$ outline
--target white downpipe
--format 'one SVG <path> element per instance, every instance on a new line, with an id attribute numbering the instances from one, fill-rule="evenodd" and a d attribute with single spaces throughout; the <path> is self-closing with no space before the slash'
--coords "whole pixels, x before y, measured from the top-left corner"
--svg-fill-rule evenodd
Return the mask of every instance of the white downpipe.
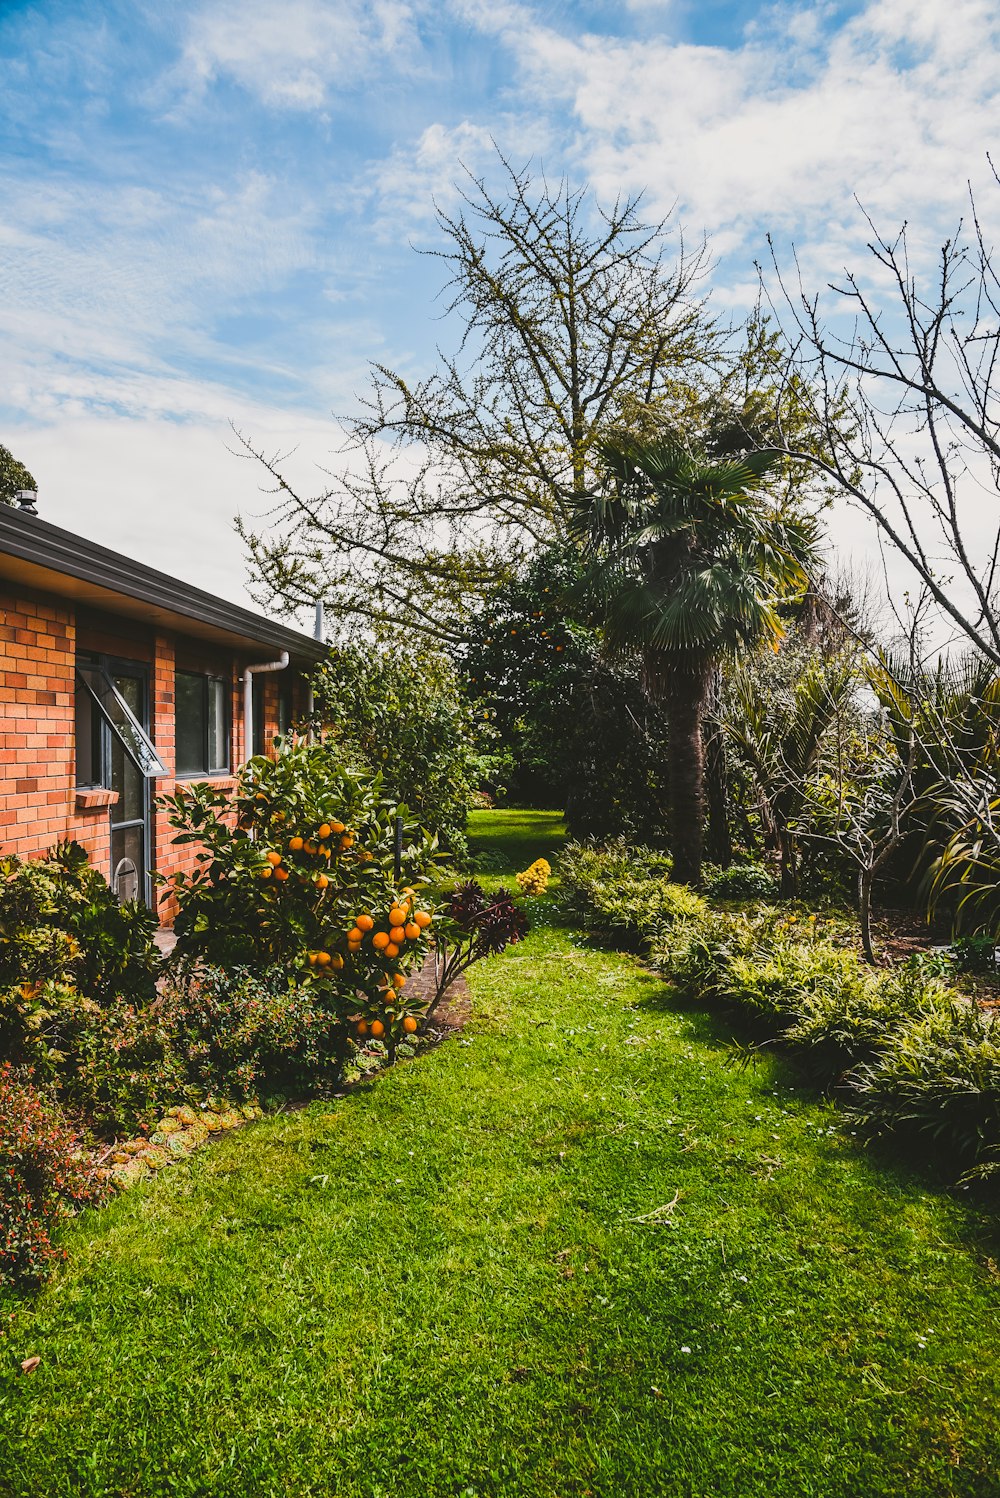
<path id="1" fill-rule="evenodd" d="M 279 659 L 275 661 L 247 666 L 243 674 L 244 708 L 244 763 L 252 757 L 253 741 L 253 678 L 254 674 L 275 672 L 285 669 L 289 663 L 289 655 L 287 650 L 283 650 Z"/>
<path id="2" fill-rule="evenodd" d="M 325 608 L 323 600 L 317 600 L 315 604 L 314 638 L 321 643 L 324 639 L 325 629 Z M 307 711 L 310 725 L 308 737 L 308 741 L 311 745 L 317 740 L 313 726 L 313 721 L 315 710 L 315 695 L 311 680 L 308 693 Z"/>

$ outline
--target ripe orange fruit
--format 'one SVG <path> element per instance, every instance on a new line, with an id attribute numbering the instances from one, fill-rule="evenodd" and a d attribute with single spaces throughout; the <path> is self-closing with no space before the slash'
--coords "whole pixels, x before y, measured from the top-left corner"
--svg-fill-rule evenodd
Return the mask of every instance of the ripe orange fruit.
<path id="1" fill-rule="evenodd" d="M 318 829 L 317 834 L 318 839 L 322 842 L 330 836 L 332 829 L 329 823 L 324 822 Z"/>
<path id="2" fill-rule="evenodd" d="M 395 926 L 402 926 L 406 918 L 406 911 L 397 905 L 391 908 L 389 914 L 390 925 Z"/>
<path id="3" fill-rule="evenodd" d="M 334 834 L 343 834 L 346 830 L 344 823 L 336 821 L 330 824 L 330 831 Z"/>
<path id="4" fill-rule="evenodd" d="M 371 915 L 366 913 L 359 915 L 355 923 L 360 930 L 364 932 L 372 930 L 375 924 Z"/>
<path id="5" fill-rule="evenodd" d="M 327 888 L 330 882 L 328 878 L 325 874 L 319 873 L 313 878 L 316 885 L 320 890 Z"/>
<path id="6" fill-rule="evenodd" d="M 361 943 L 348 943 L 348 951 L 350 955 L 357 955 L 361 948 Z"/>
<path id="7" fill-rule="evenodd" d="M 304 846 L 304 839 L 299 836 L 293 836 L 289 841 L 289 849 L 292 851 L 301 851 Z"/>
<path id="8" fill-rule="evenodd" d="M 329 846 L 325 844 L 320 844 L 318 850 L 319 854 L 326 858 L 330 858 L 331 850 Z"/>
<path id="9" fill-rule="evenodd" d="M 415 921 L 408 921 L 404 928 L 404 934 L 407 940 L 413 941 L 419 938 L 421 928 L 417 925 Z"/>
<path id="10" fill-rule="evenodd" d="M 405 975 L 401 973 L 394 974 L 392 979 L 393 985 L 396 989 L 402 989 L 405 985 L 407 980 Z"/>
<path id="11" fill-rule="evenodd" d="M 403 1028 L 406 1033 L 411 1034 L 415 1033 L 418 1027 L 418 1023 L 415 1017 L 411 1015 L 406 1015 L 403 1020 Z"/>
<path id="12" fill-rule="evenodd" d="M 350 942 L 355 942 L 360 943 L 363 938 L 363 933 L 357 926 L 347 932 L 347 940 Z"/>
<path id="13" fill-rule="evenodd" d="M 303 849 L 307 854 L 314 855 L 317 851 L 317 846 L 313 841 L 308 840 L 303 843 Z"/>
<path id="14" fill-rule="evenodd" d="M 266 861 L 275 867 L 281 863 L 281 854 L 274 850 L 270 850 L 265 853 Z"/>
<path id="15" fill-rule="evenodd" d="M 362 1019 L 357 1023 L 357 1032 L 358 1036 L 363 1038 L 367 1036 L 369 1027 L 366 1021 Z"/>
<path id="16" fill-rule="evenodd" d="M 379 1020 L 374 1020 L 371 1025 L 371 1033 L 374 1038 L 380 1038 L 385 1032 L 384 1024 Z"/>
<path id="17" fill-rule="evenodd" d="M 399 954 L 399 947 L 394 943 L 390 942 L 384 949 L 385 956 L 389 958 L 396 958 Z"/>
<path id="18" fill-rule="evenodd" d="M 373 946 L 378 950 L 383 950 L 388 947 L 390 940 L 389 934 L 383 931 L 377 931 L 372 938 Z"/>
<path id="19" fill-rule="evenodd" d="M 389 935 L 392 942 L 399 945 L 404 939 L 404 927 L 400 924 L 393 924 L 390 929 Z"/>
<path id="20" fill-rule="evenodd" d="M 262 879 L 267 879 L 272 877 L 274 871 L 271 865 L 267 864 L 259 870 L 259 877 Z"/>
<path id="21" fill-rule="evenodd" d="M 344 965 L 344 959 L 342 955 L 338 953 L 332 956 L 331 961 L 331 965 L 334 970 L 339 971 L 343 969 Z"/>
<path id="22" fill-rule="evenodd" d="M 307 957 L 309 965 L 315 966 L 317 962 L 318 953 L 314 952 L 308 952 Z"/>
<path id="23" fill-rule="evenodd" d="M 331 960 L 331 954 L 325 950 L 321 950 L 316 953 L 316 962 L 318 966 L 324 967 L 330 964 Z"/>
<path id="24" fill-rule="evenodd" d="M 353 846 L 355 840 L 353 836 L 349 834 L 346 834 L 340 838 L 340 843 L 339 845 L 342 850 L 346 850 Z"/>
<path id="25" fill-rule="evenodd" d="M 289 876 L 289 872 L 286 868 L 279 866 L 275 866 L 273 876 L 276 880 L 281 881 L 287 880 Z"/>
<path id="26" fill-rule="evenodd" d="M 414 915 L 414 922 L 423 930 L 430 926 L 433 918 L 428 912 L 422 911 L 417 911 Z"/>

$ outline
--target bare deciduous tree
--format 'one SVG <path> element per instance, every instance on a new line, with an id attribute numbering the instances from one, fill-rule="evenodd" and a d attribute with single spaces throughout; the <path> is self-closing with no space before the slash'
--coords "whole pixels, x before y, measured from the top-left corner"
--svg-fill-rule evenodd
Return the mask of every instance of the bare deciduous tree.
<path id="1" fill-rule="evenodd" d="M 270 456 L 239 433 L 243 454 L 265 467 L 276 500 L 265 529 L 240 521 L 260 596 L 290 608 L 324 595 L 334 601 L 340 619 L 378 625 L 400 619 L 443 642 L 458 636 L 464 603 L 532 546 L 562 534 L 572 503 L 593 488 L 597 445 L 608 432 L 631 422 L 635 414 L 679 424 L 724 336 L 708 317 L 698 286 L 707 262 L 704 246 L 689 254 L 680 238 L 671 258 L 667 222 L 645 223 L 638 199 L 626 198 L 606 209 L 592 203 L 587 190 L 549 184 L 501 159 L 505 191 L 498 196 L 483 178 L 468 177 L 459 213 L 437 213 L 445 246 L 433 252 L 446 268 L 445 311 L 460 327 L 457 353 L 439 353 L 436 371 L 415 384 L 385 366 L 374 365 L 372 388 L 357 417 L 343 424 L 344 442 L 328 486 L 313 498 L 302 494 L 284 478 L 282 455 Z"/>
<path id="2" fill-rule="evenodd" d="M 871 518 L 882 541 L 910 563 L 917 589 L 926 590 L 957 637 L 1000 665 L 1000 507 L 996 488 L 1000 474 L 1000 286 L 994 256 L 973 200 L 970 220 L 941 246 L 934 271 L 922 272 L 915 266 L 906 225 L 893 238 L 882 235 L 870 221 L 874 278 L 869 281 L 850 271 L 830 287 L 837 316 L 830 319 L 817 296 L 789 283 L 771 250 L 785 302 L 779 312 L 790 348 L 788 375 L 825 436 L 824 451 L 805 450 L 790 433 L 779 431 L 778 444 L 790 456 L 819 470 Z"/>

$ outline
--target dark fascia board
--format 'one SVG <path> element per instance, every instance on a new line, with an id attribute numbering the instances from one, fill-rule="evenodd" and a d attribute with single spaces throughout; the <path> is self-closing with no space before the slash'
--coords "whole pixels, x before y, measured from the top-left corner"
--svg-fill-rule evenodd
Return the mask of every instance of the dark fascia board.
<path id="1" fill-rule="evenodd" d="M 45 572 L 77 579 L 105 594 L 115 595 L 147 605 L 154 613 L 178 616 L 179 621 L 188 620 L 216 634 L 247 645 L 288 651 L 291 658 L 312 664 L 323 658 L 327 647 L 320 641 L 204 591 L 14 507 L 0 504 L 0 560 L 6 554 Z"/>

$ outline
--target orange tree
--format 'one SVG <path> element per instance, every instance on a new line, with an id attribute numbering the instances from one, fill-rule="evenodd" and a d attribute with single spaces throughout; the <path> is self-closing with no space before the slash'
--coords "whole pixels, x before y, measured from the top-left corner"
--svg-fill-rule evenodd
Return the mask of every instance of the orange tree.
<path id="1" fill-rule="evenodd" d="M 418 1028 L 422 1005 L 406 996 L 407 978 L 426 956 L 433 914 L 417 893 L 439 863 L 436 841 L 410 822 L 406 809 L 383 797 L 381 777 L 347 772 L 333 744 L 283 744 L 276 759 L 254 757 L 240 771 L 235 797 L 202 781 L 161 800 L 177 833 L 174 842 L 198 844 L 196 871 L 172 880 L 179 908 L 175 923 L 179 956 L 230 966 L 282 967 L 291 979 L 314 988 L 334 1013 L 357 1020 L 359 1032 L 391 1043 Z M 396 879 L 395 841 L 398 817 L 403 821 L 400 878 Z"/>

